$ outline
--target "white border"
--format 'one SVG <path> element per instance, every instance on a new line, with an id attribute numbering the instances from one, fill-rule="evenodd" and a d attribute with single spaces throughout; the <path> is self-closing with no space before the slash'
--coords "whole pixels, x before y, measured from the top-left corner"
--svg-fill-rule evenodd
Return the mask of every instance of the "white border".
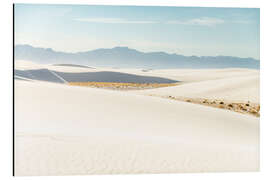
<path id="1" fill-rule="evenodd" d="M 165 0 L 101 0 L 13 0 L 2 0 L 0 7 L 0 32 L 0 56 L 1 54 L 0 63 L 0 78 L 1 82 L 0 99 L 0 123 L 1 121 L 0 130 L 0 175 L 1 179 L 12 179 L 12 136 L 12 3 L 34 3 L 67 4 L 82 4 L 117 5 L 135 5 L 168 6 L 184 6 L 207 7 L 236 7 L 261 8 L 261 53 L 260 57 L 261 61 L 261 103 L 262 107 L 261 112 L 261 171 L 256 173 L 225 173 L 171 174 L 139 175 L 117 175 L 85 176 L 80 176 L 50 177 L 46 176 L 42 177 L 17 177 L 22 180 L 41 179 L 117 179 L 134 179 L 138 178 L 147 179 L 155 179 L 157 180 L 166 178 L 175 179 L 183 178 L 186 179 L 217 179 L 221 180 L 236 179 L 243 179 L 247 180 L 252 179 L 270 179 L 270 167 L 269 163 L 270 157 L 270 148 L 268 136 L 270 138 L 270 118 L 269 114 L 270 88 L 269 82 L 270 74 L 270 58 L 269 54 L 270 30 L 270 25 L 269 21 L 270 13 L 270 7 L 267 0 Z"/>
<path id="2" fill-rule="evenodd" d="M 59 4 L 85 4 L 112 5 L 133 5 L 140 6 L 138 5 L 149 6 L 180 6 L 211 7 L 252 7 L 252 8 L 256 7 L 260 7 L 260 4 L 261 0 L 255 0 L 257 1 L 251 0 L 165 0 L 167 1 L 161 0 L 37 0 L 13 0 L 13 2 L 17 3 L 21 3 L 25 2 L 30 3 L 38 3 Z"/>

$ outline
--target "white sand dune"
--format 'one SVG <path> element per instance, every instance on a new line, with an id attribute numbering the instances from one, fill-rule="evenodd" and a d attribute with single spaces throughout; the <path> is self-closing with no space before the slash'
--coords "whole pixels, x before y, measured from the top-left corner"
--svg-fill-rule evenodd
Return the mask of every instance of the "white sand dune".
<path id="1" fill-rule="evenodd" d="M 199 82 L 211 80 L 215 80 L 229 78 L 240 77 L 251 76 L 255 76 L 259 77 L 259 72 L 258 70 L 238 68 L 216 69 L 164 69 L 150 70 L 144 71 L 144 69 L 126 69 L 104 68 L 82 68 L 77 65 L 61 66 L 49 65 L 45 65 L 35 64 L 29 61 L 21 60 L 15 60 L 15 69 L 21 70 L 42 69 L 47 69 L 51 71 L 55 71 L 63 73 L 76 73 L 95 72 L 108 71 L 112 72 L 125 73 L 133 75 L 148 76 L 171 79 L 172 80 L 184 82 L 186 83 Z"/>
<path id="2" fill-rule="evenodd" d="M 129 73 L 138 75 L 147 76 L 151 76 L 167 78 L 183 82 L 199 82 L 207 80 L 215 80 L 233 77 L 247 76 L 254 75 L 259 75 L 259 71 L 258 70 L 238 68 L 216 69 L 161 69 L 149 70 L 145 72 L 141 69 L 112 69 L 106 68 L 108 69 L 103 69 L 103 71 L 113 71 L 125 73 Z M 98 67 L 97 72 L 99 69 Z"/>
<path id="3" fill-rule="evenodd" d="M 214 80 L 227 78 L 234 77 L 256 75 L 260 74 L 258 70 L 238 68 L 228 68 L 224 69 L 168 69 L 154 70 L 150 73 L 156 76 L 169 78 L 185 82 L 196 82 L 208 80 Z"/>
<path id="4" fill-rule="evenodd" d="M 43 81 L 54 82 L 58 83 L 75 82 L 111 82 L 134 83 L 175 83 L 179 81 L 166 78 L 152 76 L 148 74 L 147 76 L 139 75 L 133 72 L 133 73 L 118 72 L 113 69 L 99 69 L 87 68 L 77 65 L 68 64 L 50 65 L 43 65 L 33 64 L 26 61 L 18 61 L 15 67 L 15 74 L 17 77 Z M 85 69 L 90 69 L 86 72 Z M 35 69 L 32 68 L 35 67 Z"/>
<path id="5" fill-rule="evenodd" d="M 94 69 L 91 67 L 83 65 L 71 64 L 53 64 L 53 66 L 58 66 L 71 67 L 85 68 L 87 68 Z"/>
<path id="6" fill-rule="evenodd" d="M 49 64 L 51 65 L 47 65 L 46 68 L 52 71 L 63 72 L 69 73 L 73 73 L 90 72 L 97 72 L 101 70 L 99 68 L 97 69 L 93 67 L 89 67 L 83 66 L 72 64 Z"/>
<path id="7" fill-rule="evenodd" d="M 16 123 L 15 168 L 16 175 L 71 175 L 94 174 L 135 173 L 165 173 L 235 171 L 257 171 L 259 167 L 259 118 L 233 112 L 199 105 L 130 93 L 91 88 L 78 87 L 46 82 L 15 80 L 15 119 Z"/>
<path id="8" fill-rule="evenodd" d="M 259 71 L 246 69 L 202 69 L 198 70 L 186 69 L 154 70 L 102 68 L 84 68 L 71 65 L 66 66 L 44 65 L 34 64 L 27 61 L 16 61 L 15 92 L 15 118 L 16 124 L 15 169 L 16 175 L 68 175 L 91 174 L 138 173 L 168 173 L 191 172 L 250 171 L 257 171 L 259 167 L 259 118 L 220 109 L 155 97 L 147 96 L 149 95 L 217 99 L 232 101 L 248 101 L 259 103 Z M 181 81 L 181 84 L 177 86 L 147 90 L 123 92 L 91 88 L 70 86 L 63 84 L 69 77 L 86 80 L 90 77 L 96 80 L 113 78 L 112 74 L 121 74 L 115 79 L 127 80 L 131 77 L 160 78 Z"/>
<path id="9" fill-rule="evenodd" d="M 40 69 L 45 68 L 49 65 L 39 64 L 31 61 L 25 60 L 15 60 L 15 69 L 20 70 L 25 70 L 36 69 Z"/>
<path id="10" fill-rule="evenodd" d="M 32 69 L 30 70 L 15 70 L 15 76 L 21 78 L 34 80 L 45 81 L 59 83 L 64 83 L 68 82 L 56 73 L 55 72 L 48 69 Z"/>
<path id="11" fill-rule="evenodd" d="M 53 71 L 49 69 L 42 69 L 20 70 L 16 70 L 15 68 L 15 76 L 22 78 L 28 78 L 28 79 L 44 81 L 59 83 L 76 82 L 111 82 L 132 83 L 177 83 L 178 81 L 173 80 L 165 78 L 163 78 L 152 76 L 145 76 L 126 73 L 117 72 L 111 71 L 86 72 L 65 72 Z"/>
<path id="12" fill-rule="evenodd" d="M 173 80 L 166 78 L 157 77 L 153 76 L 145 76 L 119 72 L 109 71 L 90 72 L 70 73 L 62 72 L 58 72 L 54 71 L 56 74 L 64 79 L 69 82 L 113 82 L 132 83 L 177 83 L 178 81 Z"/>
<path id="13" fill-rule="evenodd" d="M 94 72 L 96 71 L 95 68 L 89 67 L 87 68 L 84 66 L 69 64 L 40 64 L 36 63 L 26 60 L 15 60 L 15 69 L 18 70 L 30 70 L 43 69 L 47 69 L 52 71 L 69 72 Z"/>
<path id="14" fill-rule="evenodd" d="M 260 103 L 260 73 L 258 70 L 229 68 L 230 69 L 176 69 L 152 70 L 148 72 L 143 72 L 137 69 L 129 70 L 131 69 L 121 69 L 117 71 L 124 72 L 128 72 L 139 75 L 161 77 L 181 82 L 181 84 L 177 86 L 167 87 L 155 89 L 134 91 L 134 93 L 150 95 L 163 96 L 171 96 L 180 97 L 197 98 L 218 99 L 233 102 L 245 102 L 249 101 L 255 103 Z"/>
<path id="15" fill-rule="evenodd" d="M 192 82 L 176 86 L 156 89 L 146 90 L 142 91 L 138 91 L 138 93 L 143 94 L 151 95 L 166 96 L 185 97 L 194 98 L 199 98 L 216 99 L 234 102 L 247 102 L 249 101 L 255 103 L 260 103 L 259 92 L 259 86 L 260 88 L 259 79 L 259 74 L 254 74 L 250 75 L 240 76 L 224 78 L 212 80 L 207 80 L 196 82 Z"/>

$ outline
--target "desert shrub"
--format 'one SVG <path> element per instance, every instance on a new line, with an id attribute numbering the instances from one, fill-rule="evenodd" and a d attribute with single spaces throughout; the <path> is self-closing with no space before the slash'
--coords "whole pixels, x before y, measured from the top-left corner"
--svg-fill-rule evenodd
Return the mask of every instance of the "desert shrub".
<path id="1" fill-rule="evenodd" d="M 218 107 L 223 109 L 224 107 L 224 105 L 219 105 Z"/>
<path id="2" fill-rule="evenodd" d="M 251 109 L 249 112 L 253 114 L 257 114 L 258 113 L 255 109 Z"/>

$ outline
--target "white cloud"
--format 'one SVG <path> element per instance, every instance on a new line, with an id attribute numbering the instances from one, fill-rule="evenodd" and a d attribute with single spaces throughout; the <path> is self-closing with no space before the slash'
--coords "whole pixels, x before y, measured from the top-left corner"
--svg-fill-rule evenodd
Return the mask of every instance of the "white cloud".
<path id="1" fill-rule="evenodd" d="M 119 24 L 155 24 L 157 23 L 170 24 L 189 25 L 206 26 L 210 27 L 222 24 L 226 23 L 225 22 L 225 20 L 217 18 L 207 17 L 199 17 L 201 18 L 196 18 L 185 20 L 178 20 L 163 21 L 158 21 L 138 20 L 132 20 L 121 18 L 78 18 L 73 20 L 84 22 L 99 23 Z M 234 20 L 236 21 L 231 21 L 231 23 L 248 24 L 250 23 L 250 21 L 242 20 Z"/>
<path id="2" fill-rule="evenodd" d="M 188 20 L 183 20 L 185 21 L 181 20 L 169 21 L 166 23 L 171 24 L 175 24 L 192 25 L 209 26 L 214 26 L 216 25 L 225 23 L 226 22 L 222 19 L 206 17 L 201 17 L 203 18 L 196 18 Z"/>
<path id="3" fill-rule="evenodd" d="M 74 20 L 79 21 L 86 22 L 99 23 L 103 23 L 120 24 L 147 24 L 158 23 L 155 21 L 143 21 L 133 20 L 129 20 L 121 18 L 79 18 Z"/>

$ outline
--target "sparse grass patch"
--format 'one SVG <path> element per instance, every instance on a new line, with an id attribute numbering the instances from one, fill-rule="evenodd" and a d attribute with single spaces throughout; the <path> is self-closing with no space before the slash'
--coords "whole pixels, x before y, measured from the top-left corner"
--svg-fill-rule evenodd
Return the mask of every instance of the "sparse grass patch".
<path id="1" fill-rule="evenodd" d="M 92 87 L 109 89 L 120 90 L 132 90 L 143 89 L 147 89 L 156 88 L 174 86 L 178 84 L 174 83 L 131 83 L 113 82 L 70 82 L 67 84 L 75 86 L 81 86 Z"/>
<path id="2" fill-rule="evenodd" d="M 236 112 L 240 113 L 249 114 L 258 117 L 260 117 L 260 105 L 261 104 L 248 102 L 249 103 L 241 102 L 232 102 L 223 100 L 215 99 L 208 99 L 196 98 L 182 97 L 170 96 L 172 95 L 167 96 L 163 96 L 153 95 L 153 94 L 150 96 L 156 96 L 166 98 L 173 100 L 184 101 L 190 103 L 199 104 L 209 106 L 216 108 L 225 109 Z M 249 104 L 248 106 L 246 105 Z"/>

